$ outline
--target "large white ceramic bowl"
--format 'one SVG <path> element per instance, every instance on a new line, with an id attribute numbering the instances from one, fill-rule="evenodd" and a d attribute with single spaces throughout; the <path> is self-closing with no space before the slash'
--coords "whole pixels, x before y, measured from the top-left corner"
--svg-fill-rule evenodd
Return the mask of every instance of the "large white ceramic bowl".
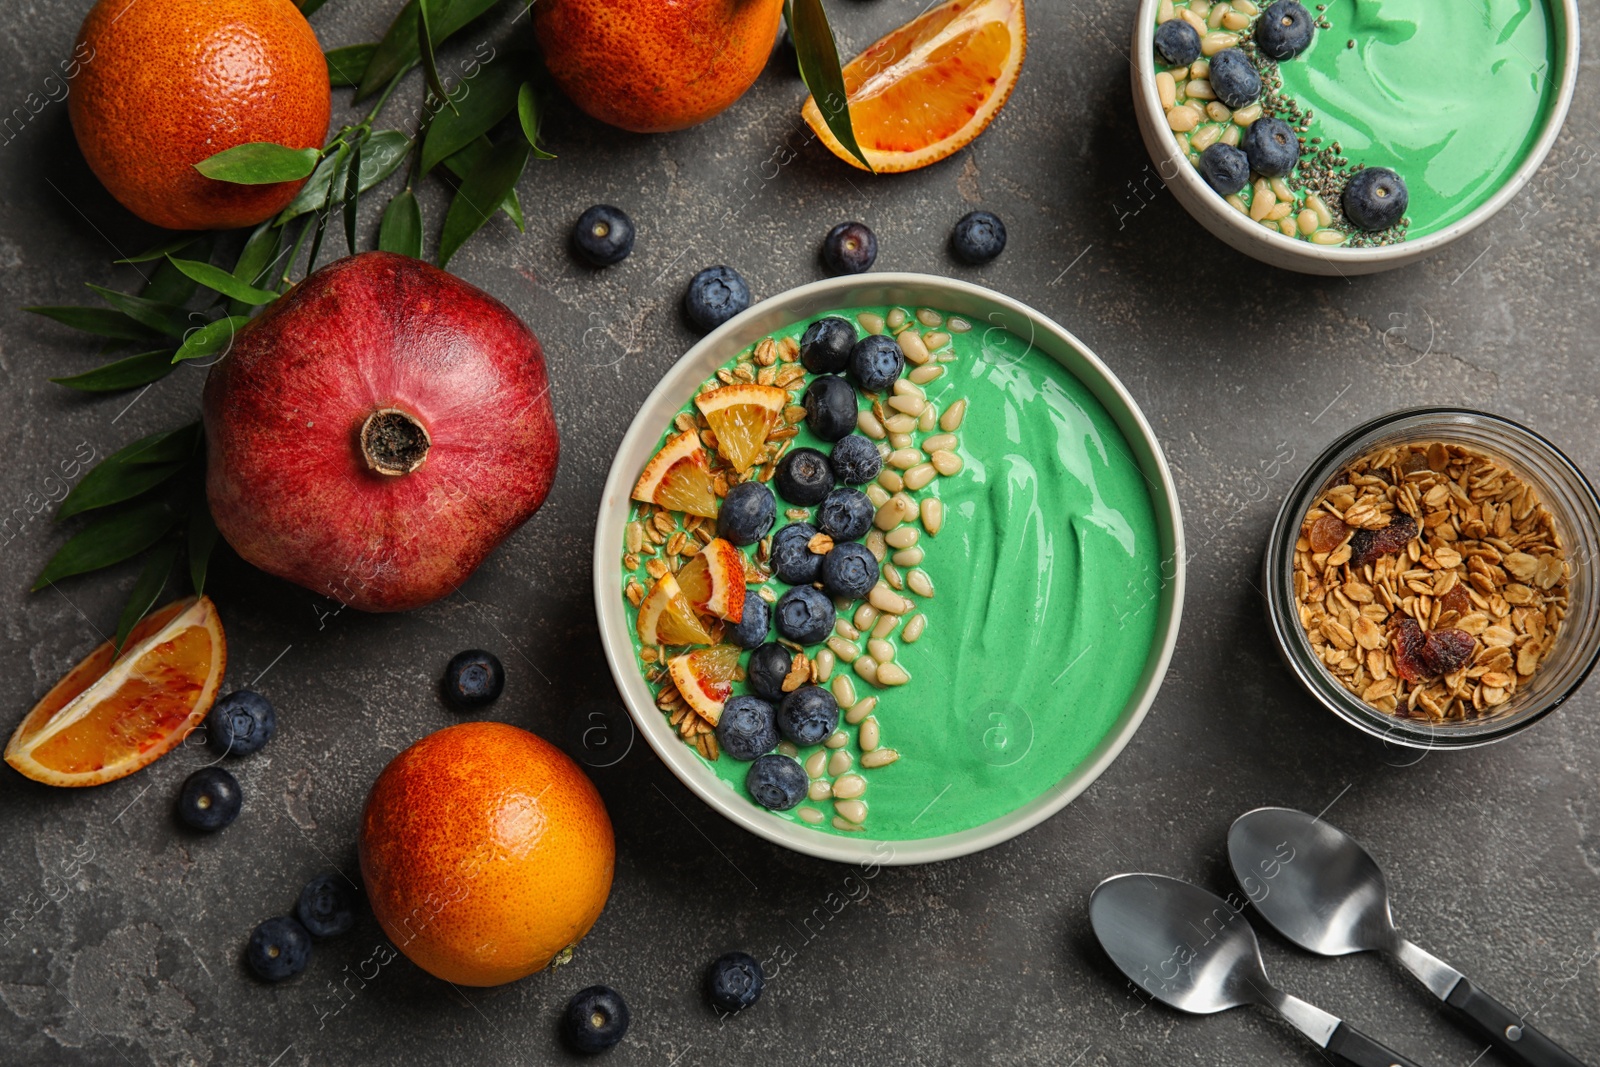
<path id="1" fill-rule="evenodd" d="M 1184 591 L 1184 544 L 1176 490 L 1156 437 L 1131 396 L 1103 362 L 1064 329 L 1030 307 L 977 285 L 928 275 L 883 273 L 827 280 L 804 285 L 753 306 L 698 342 L 662 377 L 626 433 L 607 478 L 599 510 L 593 565 L 596 606 L 602 642 L 615 682 L 637 728 L 668 767 L 708 805 L 738 825 L 770 841 L 805 854 L 843 862 L 914 864 L 967 855 L 1007 840 L 1046 819 L 1076 797 L 1112 763 L 1141 723 L 1165 674 L 1177 636 Z M 882 304 L 931 307 L 968 316 L 973 322 L 1008 329 L 1059 362 L 1085 384 L 1117 423 L 1148 483 L 1160 539 L 1165 582 L 1159 596 L 1158 622 L 1141 679 L 1116 723 L 1083 762 L 1035 800 L 983 826 L 939 837 L 905 840 L 828 834 L 769 813 L 723 783 L 680 738 L 657 707 L 638 667 L 623 596 L 621 561 L 631 488 L 656 447 L 664 428 L 699 384 L 736 353 L 783 326 L 841 307 Z"/>
<path id="2" fill-rule="evenodd" d="M 1477 209 L 1444 229 L 1416 239 L 1385 246 L 1361 248 L 1327 247 L 1272 232 L 1233 209 L 1206 184 L 1181 150 L 1167 124 L 1155 83 L 1153 39 L 1160 0 L 1141 0 L 1133 37 L 1132 85 L 1136 117 L 1145 144 L 1164 183 L 1182 206 L 1209 231 L 1236 249 L 1270 265 L 1309 274 L 1347 276 L 1375 273 L 1409 265 L 1433 254 L 1480 226 L 1520 193 L 1541 166 L 1555 142 L 1572 103 L 1579 65 L 1578 0 L 1550 0 L 1559 69 L 1551 75 L 1559 83 L 1554 103 L 1526 157 L 1502 188 Z M 1467 17 L 1452 10 L 1447 17 Z M 1449 5 L 1451 0 L 1441 0 L 1441 9 Z"/>

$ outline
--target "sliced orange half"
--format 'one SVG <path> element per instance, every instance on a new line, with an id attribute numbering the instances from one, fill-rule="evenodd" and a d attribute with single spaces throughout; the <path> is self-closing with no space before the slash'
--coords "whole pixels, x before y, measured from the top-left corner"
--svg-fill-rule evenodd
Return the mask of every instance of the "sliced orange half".
<path id="1" fill-rule="evenodd" d="M 745 592 L 744 556 L 736 546 L 720 537 L 711 541 L 679 571 L 676 577 L 679 587 L 697 612 L 707 613 L 736 624 L 742 620 Z"/>
<path id="2" fill-rule="evenodd" d="M 12 734 L 4 759 L 22 774 L 36 781 L 58 786 L 90 786 L 112 781 L 141 769 L 175 747 L 211 708 L 222 680 L 226 659 L 226 643 L 220 619 L 210 598 L 178 600 L 146 618 L 131 633 L 119 657 L 109 641 L 95 649 L 42 698 Z"/>
<path id="3" fill-rule="evenodd" d="M 637 621 L 637 634 L 644 645 L 662 646 L 707 645 L 713 640 L 696 615 L 689 600 L 682 591 L 673 574 L 667 573 L 658 580 L 640 606 Z"/>
<path id="4" fill-rule="evenodd" d="M 669 509 L 714 519 L 718 513 L 718 504 L 707 459 L 697 434 L 691 430 L 671 437 L 649 462 L 637 481 L 632 494 L 632 499 L 656 504 Z"/>
<path id="5" fill-rule="evenodd" d="M 738 472 L 743 473 L 760 459 L 767 436 L 775 426 L 788 400 L 787 391 L 773 386 L 743 383 L 725 386 L 699 394 L 695 402 L 716 435 L 717 450 Z"/>
<path id="6" fill-rule="evenodd" d="M 855 138 L 877 172 L 903 172 L 926 166 L 958 151 L 983 131 L 1010 97 L 1027 51 L 1023 0 L 948 0 L 888 34 L 842 68 Z M 807 124 L 837 157 L 861 169 L 861 163 L 832 135 L 813 97 L 808 97 L 801 112 Z"/>
<path id="7" fill-rule="evenodd" d="M 702 718 L 714 726 L 719 722 L 724 704 L 732 693 L 732 680 L 741 650 L 732 645 L 718 645 L 707 648 L 698 649 L 669 660 L 669 674 L 688 704 Z"/>

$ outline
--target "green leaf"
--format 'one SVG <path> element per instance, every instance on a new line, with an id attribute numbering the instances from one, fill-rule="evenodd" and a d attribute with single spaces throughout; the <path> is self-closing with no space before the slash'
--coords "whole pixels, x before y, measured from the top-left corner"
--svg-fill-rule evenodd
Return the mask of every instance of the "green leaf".
<path id="1" fill-rule="evenodd" d="M 444 166 L 459 179 L 463 179 L 489 151 L 492 146 L 487 137 L 482 137 L 455 155 L 444 160 Z M 500 207 L 512 220 L 520 232 L 524 231 L 525 223 L 519 197 L 516 191 L 512 190 L 501 203 Z"/>
<path id="2" fill-rule="evenodd" d="M 347 166 L 351 147 L 346 143 L 340 143 L 336 155 L 338 165 L 329 184 L 325 201 L 315 217 L 315 228 L 307 259 L 305 271 L 307 275 L 314 271 L 328 223 L 333 207 L 338 203 L 346 186 L 343 167 Z"/>
<path id="3" fill-rule="evenodd" d="M 411 140 L 401 131 L 381 131 L 368 138 L 363 147 L 360 169 L 360 192 L 366 192 L 392 174 L 404 160 L 411 146 Z M 327 155 L 297 195 L 275 220 L 275 225 L 281 226 L 299 216 L 326 206 L 330 187 L 345 189 L 345 165 L 348 158 L 336 151 Z"/>
<path id="4" fill-rule="evenodd" d="M 83 512 L 127 501 L 152 489 L 169 479 L 194 456 L 198 441 L 199 423 L 193 423 L 174 431 L 155 434 L 139 439 L 103 460 L 84 476 L 62 501 L 55 517 L 56 521 L 65 520 Z"/>
<path id="5" fill-rule="evenodd" d="M 237 301 L 253 306 L 270 303 L 278 298 L 277 293 L 257 288 L 240 281 L 231 273 L 211 264 L 192 260 L 169 258 L 174 267 L 196 282 Z"/>
<path id="6" fill-rule="evenodd" d="M 152 545 L 177 523 L 179 516 L 165 501 L 152 500 L 128 509 L 94 519 L 57 551 L 41 572 L 32 587 L 34 592 L 60 579 L 110 566 L 136 555 Z"/>
<path id="7" fill-rule="evenodd" d="M 171 431 L 154 434 L 133 443 L 112 456 L 124 457 L 126 462 L 134 464 L 163 464 L 184 461 L 194 457 L 201 444 L 203 433 L 202 425 L 198 420 Z"/>
<path id="8" fill-rule="evenodd" d="M 117 310 L 152 330 L 172 337 L 181 337 L 188 327 L 184 312 L 176 306 L 88 283 L 87 287 L 103 298 Z"/>
<path id="9" fill-rule="evenodd" d="M 789 0 L 787 15 L 801 75 L 834 137 L 871 172 L 873 168 L 860 149 L 855 136 L 835 40 L 820 0 Z"/>
<path id="10" fill-rule="evenodd" d="M 168 255 L 181 251 L 196 241 L 200 235 L 196 234 L 189 234 L 153 247 L 141 253 L 130 257 L 114 260 L 115 264 L 135 264 L 164 259 Z"/>
<path id="11" fill-rule="evenodd" d="M 357 141 L 352 151 L 352 158 L 348 167 L 344 198 L 343 222 L 348 252 L 353 256 L 356 251 L 356 241 L 359 201 L 360 164 L 363 151 L 363 141 Z"/>
<path id="12" fill-rule="evenodd" d="M 298 6 L 302 15 L 308 17 L 322 6 L 327 0 L 299 0 Z"/>
<path id="13" fill-rule="evenodd" d="M 358 84 L 377 47 L 376 43 L 363 43 L 330 50 L 325 55 L 329 73 L 330 85 L 335 88 L 354 86 Z"/>
<path id="14" fill-rule="evenodd" d="M 490 150 L 465 176 L 448 210 L 440 240 L 438 262 L 442 268 L 467 239 L 485 224 L 509 193 L 513 191 L 525 168 L 531 148 L 522 137 L 508 136 Z"/>
<path id="15" fill-rule="evenodd" d="M 377 47 L 362 77 L 355 99 L 359 101 L 383 88 L 398 74 L 414 65 L 420 58 L 417 29 L 417 0 L 410 0 L 400 12 Z M 499 0 L 431 0 L 429 15 L 432 42 L 436 48 L 460 29 L 492 8 Z"/>
<path id="16" fill-rule="evenodd" d="M 186 541 L 190 579 L 196 595 L 203 594 L 210 559 L 219 538 L 219 534 L 203 493 L 198 493 L 190 509 Z"/>
<path id="17" fill-rule="evenodd" d="M 420 171 L 424 175 L 444 159 L 454 154 L 488 132 L 518 105 L 519 76 L 508 57 L 482 68 L 475 78 L 458 84 L 454 111 L 441 110 L 434 118 L 423 146 Z"/>
<path id="18" fill-rule="evenodd" d="M 84 392 L 105 392 L 123 390 L 147 384 L 165 377 L 173 368 L 170 348 L 129 356 L 95 369 L 72 376 L 49 379 L 53 382 Z"/>
<path id="19" fill-rule="evenodd" d="M 270 277 L 282 250 L 283 230 L 274 225 L 274 220 L 268 219 L 254 230 L 241 251 L 232 271 L 232 277 L 244 285 L 259 289 L 270 282 Z M 229 314 L 247 314 L 255 304 L 230 299 L 227 308 Z"/>
<path id="20" fill-rule="evenodd" d="M 531 82 L 524 82 L 519 90 L 517 102 L 519 120 L 523 133 L 531 148 L 533 157 L 539 159 L 556 159 L 555 155 L 544 150 L 538 143 L 543 109 L 538 95 Z"/>
<path id="21" fill-rule="evenodd" d="M 321 153 L 315 148 L 295 149 L 271 142 L 250 142 L 219 152 L 193 165 L 205 177 L 236 184 L 253 185 L 299 180 L 312 174 Z"/>
<path id="22" fill-rule="evenodd" d="M 131 631 L 156 603 L 167 584 L 179 549 L 179 543 L 173 539 L 155 548 L 148 558 L 144 569 L 136 581 L 120 616 L 114 640 L 114 649 L 119 652 Z"/>
<path id="23" fill-rule="evenodd" d="M 281 226 L 302 215 L 320 209 L 326 201 L 329 188 L 335 174 L 342 164 L 343 158 L 336 152 L 325 155 L 312 174 L 296 195 L 277 217 L 276 225 Z"/>
<path id="24" fill-rule="evenodd" d="M 391 199 L 381 219 L 378 246 L 380 250 L 397 253 L 415 258 L 422 258 L 422 219 L 419 204 L 411 190 L 407 187 Z"/>
<path id="25" fill-rule="evenodd" d="M 372 133 L 363 143 L 359 171 L 361 192 L 366 192 L 390 176 L 404 161 L 412 146 L 412 140 L 403 132 L 396 129 Z"/>
<path id="26" fill-rule="evenodd" d="M 456 106 L 445 89 L 437 68 L 429 11 L 429 0 L 417 0 L 417 33 L 419 53 L 423 67 L 425 81 L 430 91 L 439 102 L 439 108 L 448 106 L 452 112 L 456 112 Z"/>
<path id="27" fill-rule="evenodd" d="M 147 341 L 152 339 L 155 332 L 121 312 L 107 308 L 68 306 L 30 306 L 23 310 L 41 315 L 77 330 L 120 340 Z"/>
<path id="28" fill-rule="evenodd" d="M 147 299 L 156 301 L 180 308 L 193 297 L 198 289 L 197 284 L 177 270 L 165 259 L 155 265 L 140 295 Z M 206 239 L 191 247 L 191 258 L 205 260 L 210 257 L 212 242 L 208 234 Z"/>
<path id="29" fill-rule="evenodd" d="M 187 336 L 172 358 L 173 363 L 204 357 L 229 348 L 237 331 L 250 320 L 246 315 L 231 315 L 213 321 L 196 329 Z"/>

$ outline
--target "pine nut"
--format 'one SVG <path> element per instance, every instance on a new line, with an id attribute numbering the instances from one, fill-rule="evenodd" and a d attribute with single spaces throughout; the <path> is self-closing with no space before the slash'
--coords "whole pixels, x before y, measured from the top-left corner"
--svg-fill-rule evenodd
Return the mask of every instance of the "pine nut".
<path id="1" fill-rule="evenodd" d="M 897 616 L 903 615 L 912 610 L 914 606 L 910 601 L 894 592 L 886 583 L 880 581 L 869 593 L 869 602 L 875 607 L 885 614 Z"/>
<path id="2" fill-rule="evenodd" d="M 888 438 L 888 446 L 891 451 L 901 449 L 912 447 L 914 442 L 910 431 L 902 433 L 891 433 Z M 912 429 L 916 429 L 916 424 L 914 421 Z"/>
<path id="3" fill-rule="evenodd" d="M 1320 229 L 1312 234 L 1310 240 L 1319 245 L 1331 246 L 1342 245 L 1345 240 L 1345 235 L 1336 230 L 1330 229 Z"/>
<path id="4" fill-rule="evenodd" d="M 1293 204 L 1280 201 L 1267 213 L 1266 218 L 1269 221 L 1278 221 L 1286 219 L 1293 209 Z"/>
<path id="5" fill-rule="evenodd" d="M 837 729 L 827 737 L 823 743 L 826 749 L 835 750 L 842 748 L 849 742 L 849 735 L 843 730 Z M 829 769 L 830 774 L 838 773 Z"/>
<path id="6" fill-rule="evenodd" d="M 1201 100 L 1208 101 L 1216 99 L 1216 95 L 1208 80 L 1197 78 L 1189 81 L 1186 90 L 1187 96 L 1192 100 Z"/>
<path id="7" fill-rule="evenodd" d="M 885 500 L 878 508 L 874 518 L 874 524 L 880 531 L 887 531 L 892 529 L 902 521 L 899 505 L 892 497 Z M 879 492 L 884 492 L 881 487 L 872 487 L 879 488 Z M 874 503 L 878 502 L 874 499 Z"/>
<path id="8" fill-rule="evenodd" d="M 1230 124 L 1225 131 L 1220 142 L 1237 148 L 1242 139 L 1241 126 Z M 1218 119 L 1218 121 L 1227 121 L 1227 117 L 1225 116 Z"/>
<path id="9" fill-rule="evenodd" d="M 902 526 L 889 531 L 885 538 L 887 545 L 892 548 L 899 549 L 909 548 L 916 544 L 919 538 L 919 533 L 915 527 L 907 526 Z"/>
<path id="10" fill-rule="evenodd" d="M 852 823 L 838 816 L 834 816 L 831 821 L 831 824 L 835 829 L 846 832 L 857 832 L 862 831 L 864 827 Z"/>
<path id="11" fill-rule="evenodd" d="M 897 340 L 908 363 L 919 366 L 928 363 L 931 357 L 929 352 L 922 339 L 915 331 L 906 331 L 898 336 Z"/>
<path id="12" fill-rule="evenodd" d="M 888 416 L 884 424 L 889 434 L 910 434 L 916 427 L 916 420 L 912 415 L 898 414 Z"/>
<path id="13" fill-rule="evenodd" d="M 879 612 L 869 604 L 863 604 L 857 609 L 853 620 L 855 628 L 860 632 L 869 628 L 878 620 Z"/>
<path id="14" fill-rule="evenodd" d="M 881 564 L 887 552 L 886 545 L 881 531 L 874 529 L 869 531 L 864 541 L 865 546 Z"/>
<path id="15" fill-rule="evenodd" d="M 1175 106 L 1166 112 L 1166 118 L 1170 128 L 1175 132 L 1186 132 L 1193 129 L 1200 122 L 1201 112 L 1196 108 L 1185 104 Z"/>
<path id="16" fill-rule="evenodd" d="M 937 451 L 954 449 L 958 444 L 958 439 L 955 434 L 942 432 L 926 437 L 921 444 L 922 450 L 930 456 Z"/>
<path id="17" fill-rule="evenodd" d="M 923 633 L 926 623 L 926 616 L 918 612 L 907 621 L 901 635 L 901 641 L 906 644 L 915 643 Z"/>
<path id="18" fill-rule="evenodd" d="M 920 463 L 924 457 L 917 449 L 911 448 L 893 451 L 888 459 L 889 464 L 903 471 L 913 467 Z M 900 492 L 899 488 L 893 488 L 890 492 Z"/>
<path id="19" fill-rule="evenodd" d="M 881 617 L 871 632 L 871 637 L 877 639 L 887 638 L 893 631 L 900 621 L 900 616 L 886 615 Z"/>
<path id="20" fill-rule="evenodd" d="M 1275 177 L 1270 180 L 1270 186 L 1279 202 L 1293 201 L 1295 195 L 1282 177 Z"/>
<path id="21" fill-rule="evenodd" d="M 920 547 L 915 546 L 910 548 L 900 550 L 895 552 L 892 557 L 893 564 L 900 567 L 916 567 L 924 560 L 924 550 Z"/>
<path id="22" fill-rule="evenodd" d="M 913 416 L 920 415 L 926 406 L 926 400 L 914 396 L 897 395 L 889 397 L 888 406 L 896 410 Z"/>
<path id="23" fill-rule="evenodd" d="M 946 432 L 955 432 L 960 426 L 964 418 L 968 402 L 964 397 L 956 401 L 947 408 L 939 420 L 939 428 Z"/>
<path id="24" fill-rule="evenodd" d="M 848 800 L 860 797 L 866 790 L 866 780 L 859 775 L 851 773 L 846 773 L 840 775 L 833 785 L 833 792 L 836 799 Z"/>
<path id="25" fill-rule="evenodd" d="M 1232 0 L 1231 5 L 1234 9 L 1248 17 L 1253 17 L 1259 14 L 1259 7 L 1251 0 Z"/>
<path id="26" fill-rule="evenodd" d="M 889 491 L 876 483 L 868 485 L 863 492 L 872 504 L 881 509 L 887 506 L 891 498 Z"/>
<path id="27" fill-rule="evenodd" d="M 852 643 L 840 637 L 830 637 L 827 642 L 828 648 L 833 651 L 839 660 L 848 663 L 854 663 L 860 654 L 859 649 Z"/>
<path id="28" fill-rule="evenodd" d="M 918 429 L 925 433 L 931 432 L 936 428 L 938 411 L 935 405 L 930 402 L 923 410 L 918 419 Z"/>
<path id="29" fill-rule="evenodd" d="M 834 698 L 840 707 L 848 707 L 855 703 L 856 694 L 853 683 L 847 674 L 840 674 L 833 679 L 831 688 Z"/>
<path id="30" fill-rule="evenodd" d="M 1247 127 L 1261 117 L 1262 111 L 1262 105 L 1258 102 L 1246 106 L 1233 112 L 1232 121 L 1242 127 Z"/>
<path id="31" fill-rule="evenodd" d="M 1192 0 L 1189 6 L 1189 10 L 1197 17 L 1204 20 L 1208 14 L 1211 6 L 1210 0 Z"/>
<path id="32" fill-rule="evenodd" d="M 792 757 L 798 756 L 798 748 L 792 743 L 787 741 L 783 741 L 779 743 L 776 751 L 780 754 Z"/>
<path id="33" fill-rule="evenodd" d="M 905 378 L 897 378 L 893 384 L 892 389 L 894 395 L 905 395 L 914 396 L 926 400 L 925 392 Z"/>
<path id="34" fill-rule="evenodd" d="M 836 778 L 850 770 L 854 762 L 854 758 L 850 751 L 842 745 L 830 755 L 827 768 L 830 775 Z M 848 735 L 843 731 L 837 731 L 843 735 L 848 742 Z M 835 781 L 835 790 L 837 794 L 839 783 Z"/>
<path id="35" fill-rule="evenodd" d="M 943 503 L 935 498 L 925 498 L 921 504 L 921 519 L 923 527 L 930 536 L 936 536 L 942 527 L 944 512 Z"/>
<path id="36" fill-rule="evenodd" d="M 1187 75 L 1189 79 L 1209 79 L 1210 60 L 1205 58 L 1201 58 L 1194 61 L 1187 69 Z"/>
<path id="37" fill-rule="evenodd" d="M 845 619 L 840 618 L 836 620 L 834 631 L 837 636 L 847 641 L 854 641 L 860 639 L 860 630 Z"/>
<path id="38" fill-rule="evenodd" d="M 1196 131 L 1191 139 L 1190 146 L 1193 151 L 1202 152 L 1220 139 L 1222 131 L 1220 126 L 1208 125 Z"/>
<path id="39" fill-rule="evenodd" d="M 904 491 L 894 494 L 893 499 L 899 506 L 902 521 L 910 521 L 918 516 L 918 502 Z"/>
<path id="40" fill-rule="evenodd" d="M 926 347 L 930 352 L 939 349 L 950 342 L 950 338 L 949 334 L 938 331 L 935 331 L 924 334 L 922 339 Z"/>
<path id="41" fill-rule="evenodd" d="M 1209 28 L 1216 29 L 1220 28 L 1223 18 L 1231 10 L 1226 3 L 1221 3 L 1213 5 L 1205 20 Z"/>
<path id="42" fill-rule="evenodd" d="M 881 440 L 887 435 L 884 427 L 870 410 L 864 409 L 858 412 L 857 425 L 858 430 L 870 439 Z"/>
<path id="43" fill-rule="evenodd" d="M 1239 35 L 1228 32 L 1205 32 L 1201 38 L 1202 54 L 1208 57 L 1237 46 L 1239 42 Z"/>
<path id="44" fill-rule="evenodd" d="M 878 698 L 874 696 L 869 696 L 850 706 L 845 715 L 845 721 L 852 725 L 859 724 L 870 715 L 876 706 Z"/>
<path id="45" fill-rule="evenodd" d="M 919 308 L 916 313 L 917 319 L 923 326 L 932 327 L 939 325 L 942 320 L 940 314 L 936 311 L 930 308 Z"/>
<path id="46" fill-rule="evenodd" d="M 1204 34 L 1208 31 L 1203 20 L 1190 9 L 1178 9 L 1177 16 L 1188 23 L 1200 34 Z"/>
<path id="47" fill-rule="evenodd" d="M 1296 219 L 1298 231 L 1303 235 L 1310 236 L 1318 227 L 1318 219 L 1314 210 L 1307 208 L 1300 211 Z"/>
<path id="48" fill-rule="evenodd" d="M 824 774 L 827 755 L 825 751 L 820 750 L 807 757 L 804 763 L 804 767 L 808 776 L 813 779 L 821 778 Z"/>
<path id="49" fill-rule="evenodd" d="M 874 638 L 868 641 L 868 650 L 879 665 L 878 670 L 881 682 L 884 667 L 893 661 L 895 653 L 893 645 L 888 641 Z"/>
<path id="50" fill-rule="evenodd" d="M 1227 123 L 1231 120 L 1231 110 L 1225 105 L 1219 101 L 1212 101 L 1207 104 L 1205 109 L 1207 117 L 1214 122 Z"/>
<path id="51" fill-rule="evenodd" d="M 1286 217 L 1278 220 L 1278 228 L 1285 236 L 1294 237 L 1297 233 L 1297 226 L 1296 221 L 1292 218 Z M 1279 207 L 1283 207 L 1288 206 L 1279 204 Z"/>
<path id="52" fill-rule="evenodd" d="M 891 329 L 898 329 L 906 323 L 906 313 L 901 309 L 897 307 L 889 310 L 887 314 L 886 321 L 887 326 Z"/>
<path id="53" fill-rule="evenodd" d="M 1163 23 L 1177 17 L 1172 0 L 1161 0 L 1158 9 L 1157 19 L 1158 23 Z"/>
<path id="54" fill-rule="evenodd" d="M 904 480 L 904 488 L 914 491 L 920 490 L 933 480 L 938 472 L 932 463 L 925 462 L 918 464 L 905 471 Z M 949 453 L 945 455 L 954 455 Z"/>
<path id="55" fill-rule="evenodd" d="M 880 472 L 876 482 L 890 493 L 901 491 L 904 487 L 901 475 L 897 471 L 890 469 L 885 469 Z"/>
<path id="56" fill-rule="evenodd" d="M 1250 216 L 1253 220 L 1261 221 L 1276 204 L 1276 197 L 1265 179 L 1257 179 L 1254 185 L 1250 211 Z"/>
<path id="57" fill-rule="evenodd" d="M 904 589 L 904 580 L 899 570 L 893 564 L 883 564 L 881 570 L 883 579 L 889 584 L 890 588 L 898 591 Z"/>
<path id="58" fill-rule="evenodd" d="M 876 673 L 877 663 L 869 656 L 861 655 L 853 664 L 853 668 L 857 674 L 869 683 L 876 684 Z"/>
<path id="59" fill-rule="evenodd" d="M 1248 207 L 1237 194 L 1231 194 L 1225 198 L 1226 202 L 1240 213 L 1248 216 L 1249 212 Z"/>
<path id="60" fill-rule="evenodd" d="M 913 593 L 925 598 L 930 598 L 935 595 L 933 583 L 930 576 L 919 568 L 911 571 L 906 577 L 906 582 Z"/>
<path id="61" fill-rule="evenodd" d="M 944 374 L 944 367 L 935 364 L 917 367 L 910 372 L 908 376 L 912 382 L 920 384 L 928 384 L 940 377 Z"/>
<path id="62" fill-rule="evenodd" d="M 863 768 L 877 768 L 889 765 L 898 759 L 898 752 L 891 748 L 880 748 L 864 755 L 860 761 Z"/>
<path id="63" fill-rule="evenodd" d="M 1306 206 L 1315 212 L 1319 226 L 1325 228 L 1332 227 L 1333 219 L 1330 210 L 1318 194 L 1310 192 L 1306 199 Z"/>
<path id="64" fill-rule="evenodd" d="M 824 648 L 818 652 L 812 661 L 811 672 L 811 680 L 813 684 L 825 684 L 831 677 L 836 664 L 835 659 L 836 655 L 832 650 Z M 912 585 L 913 592 L 917 592 L 916 586 Z"/>
<path id="65" fill-rule="evenodd" d="M 947 450 L 935 451 L 931 457 L 931 464 L 940 475 L 951 476 L 957 473 L 963 468 L 964 462 L 957 453 Z"/>
<path id="66" fill-rule="evenodd" d="M 885 325 L 884 319 L 875 313 L 863 312 L 857 316 L 858 323 L 870 334 L 883 334 Z"/>
<path id="67" fill-rule="evenodd" d="M 839 816 L 857 825 L 864 823 L 867 813 L 865 802 L 858 800 L 840 800 L 835 802 L 834 807 Z"/>
<path id="68" fill-rule="evenodd" d="M 810 808 L 801 808 L 798 812 L 799 817 L 804 821 L 812 825 L 820 825 L 824 820 L 824 816 L 822 812 L 816 809 Z"/>
<path id="69" fill-rule="evenodd" d="M 880 726 L 875 717 L 870 717 L 861 723 L 858 736 L 858 745 L 863 753 L 868 753 L 878 748 L 880 744 Z"/>
<path id="70" fill-rule="evenodd" d="M 826 779 L 817 779 L 810 782 L 808 789 L 808 798 L 814 801 L 825 800 L 831 798 L 831 785 Z"/>

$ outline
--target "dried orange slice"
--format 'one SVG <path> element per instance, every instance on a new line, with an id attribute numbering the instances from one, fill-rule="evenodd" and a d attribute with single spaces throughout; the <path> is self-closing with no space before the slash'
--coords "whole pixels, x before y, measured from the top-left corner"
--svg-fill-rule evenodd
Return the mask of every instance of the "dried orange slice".
<path id="1" fill-rule="evenodd" d="M 732 693 L 732 678 L 738 662 L 740 649 L 731 645 L 718 645 L 707 648 L 698 649 L 669 660 L 669 674 L 690 707 L 702 718 L 713 725 L 719 722 L 724 703 Z"/>
<path id="2" fill-rule="evenodd" d="M 660 578 L 640 605 L 637 621 L 637 634 L 644 645 L 662 646 L 707 645 L 713 640 L 696 615 L 690 601 L 684 594 L 674 576 L 669 572 Z"/>
<path id="3" fill-rule="evenodd" d="M 109 641 L 95 649 L 44 696 L 16 729 L 5 750 L 4 759 L 25 777 L 56 786 L 90 786 L 112 781 L 139 770 L 175 747 L 212 707 L 224 673 L 227 643 L 214 604 L 204 596 L 173 602 L 145 619 L 131 633 L 119 657 Z"/>
<path id="4" fill-rule="evenodd" d="M 632 494 L 632 499 L 656 504 L 669 509 L 714 519 L 718 513 L 718 504 L 708 463 L 697 434 L 691 430 L 671 437 L 649 462 L 637 481 Z"/>
<path id="5" fill-rule="evenodd" d="M 760 459 L 767 436 L 775 426 L 788 399 L 787 391 L 773 386 L 744 383 L 725 386 L 698 394 L 695 402 L 716 435 L 717 450 L 738 472 L 743 473 Z"/>
<path id="6" fill-rule="evenodd" d="M 705 612 L 736 624 L 742 620 L 745 592 L 744 556 L 736 546 L 721 538 L 715 538 L 685 564 L 675 577 L 679 587 L 697 612 Z"/>
<path id="7" fill-rule="evenodd" d="M 948 0 L 888 34 L 842 68 L 855 136 L 865 155 L 877 172 L 903 172 L 923 167 L 954 154 L 984 130 L 1005 103 L 1015 85 L 1027 49 L 1023 0 Z M 832 135 L 813 97 L 808 97 L 801 112 L 806 122 L 833 154 L 860 169 L 862 164 Z"/>

